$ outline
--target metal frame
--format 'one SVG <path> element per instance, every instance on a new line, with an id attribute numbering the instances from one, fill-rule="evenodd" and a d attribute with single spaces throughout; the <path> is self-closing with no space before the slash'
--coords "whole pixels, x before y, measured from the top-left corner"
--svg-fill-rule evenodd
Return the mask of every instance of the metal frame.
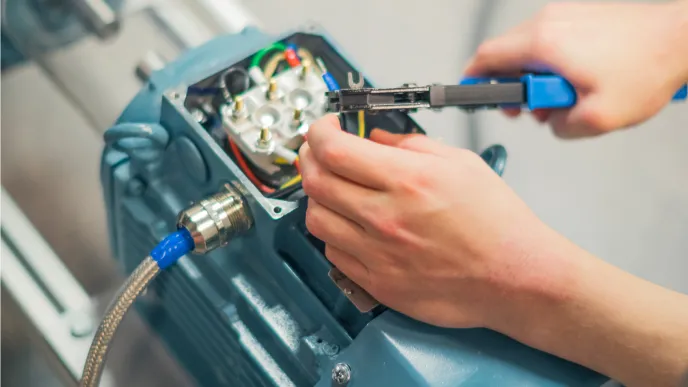
<path id="1" fill-rule="evenodd" d="M 74 381 L 79 380 L 96 324 L 94 317 L 96 305 L 15 203 L 6 190 L 2 189 L 2 217 L 1 224 L 2 238 L 1 243 L 2 267 L 0 271 L 0 283 L 43 339 L 57 359 Z M 110 377 L 105 375 L 102 386 L 112 385 Z"/>

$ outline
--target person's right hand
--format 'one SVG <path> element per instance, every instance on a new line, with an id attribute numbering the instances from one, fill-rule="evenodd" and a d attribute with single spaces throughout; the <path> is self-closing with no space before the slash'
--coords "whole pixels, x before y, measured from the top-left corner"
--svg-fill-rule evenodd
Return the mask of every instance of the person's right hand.
<path id="1" fill-rule="evenodd" d="M 679 88 L 688 81 L 688 0 L 657 4 L 607 3 L 552 3 L 535 17 L 508 32 L 481 45 L 465 72 L 467 76 L 512 75 L 525 71 L 549 70 L 561 75 L 572 83 L 578 93 L 578 104 L 571 109 L 556 111 L 535 111 L 534 115 L 541 122 L 549 122 L 558 137 L 571 138 L 595 135 L 639 124 L 656 114 L 668 103 Z M 507 111 L 514 117 L 519 111 Z"/>

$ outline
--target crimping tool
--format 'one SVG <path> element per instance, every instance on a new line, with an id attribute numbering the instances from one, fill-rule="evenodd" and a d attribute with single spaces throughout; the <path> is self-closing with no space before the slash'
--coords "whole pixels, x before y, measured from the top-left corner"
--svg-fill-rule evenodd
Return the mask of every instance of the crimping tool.
<path id="1" fill-rule="evenodd" d="M 360 111 L 371 113 L 393 110 L 400 111 L 415 111 L 419 109 L 439 109 L 451 106 L 468 110 L 497 108 L 522 107 L 530 110 L 541 109 L 557 109 L 573 107 L 576 102 L 576 93 L 572 85 L 563 77 L 553 74 L 529 74 L 516 78 L 466 78 L 457 85 L 436 85 L 420 86 L 409 84 L 396 88 L 364 88 L 364 78 L 359 74 L 358 82 L 353 82 L 353 73 L 348 73 L 349 89 L 334 90 L 327 93 L 329 111 L 342 113 Z M 673 101 L 684 101 L 688 95 L 688 86 L 684 85 L 673 97 Z"/>

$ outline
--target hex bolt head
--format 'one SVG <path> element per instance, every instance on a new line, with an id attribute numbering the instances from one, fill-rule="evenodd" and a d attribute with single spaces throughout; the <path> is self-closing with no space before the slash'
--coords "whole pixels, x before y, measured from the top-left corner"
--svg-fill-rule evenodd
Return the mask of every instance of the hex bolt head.
<path id="1" fill-rule="evenodd" d="M 351 369 L 349 365 L 345 363 L 339 363 L 334 366 L 332 373 L 332 380 L 338 385 L 342 386 L 348 384 L 351 379 Z"/>

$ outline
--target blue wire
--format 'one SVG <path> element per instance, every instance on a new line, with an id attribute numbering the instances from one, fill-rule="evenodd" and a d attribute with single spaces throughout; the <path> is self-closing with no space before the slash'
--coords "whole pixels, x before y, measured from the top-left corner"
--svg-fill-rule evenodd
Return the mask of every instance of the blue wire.
<path id="1" fill-rule="evenodd" d="M 163 270 L 177 262 L 180 258 L 193 250 L 195 246 L 193 239 L 189 231 L 184 228 L 182 228 L 177 231 L 169 235 L 165 238 L 151 251 L 150 255 L 157 264 L 160 269 Z"/>
<path id="2" fill-rule="evenodd" d="M 334 78 L 329 72 L 326 72 L 322 74 L 322 78 L 326 84 L 328 88 L 329 91 L 335 91 L 340 89 L 340 87 L 337 82 Z"/>

